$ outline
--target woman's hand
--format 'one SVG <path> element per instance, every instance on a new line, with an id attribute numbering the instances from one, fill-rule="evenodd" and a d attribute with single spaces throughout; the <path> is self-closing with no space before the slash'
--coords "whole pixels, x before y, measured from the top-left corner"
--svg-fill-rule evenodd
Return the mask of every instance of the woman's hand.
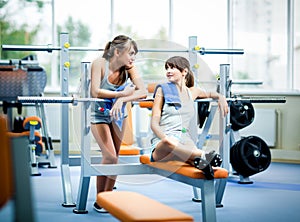
<path id="1" fill-rule="evenodd" d="M 225 96 L 224 96 L 220 94 L 218 100 L 218 104 L 220 111 L 224 117 L 227 115 L 229 110 L 228 103 Z"/>
<path id="2" fill-rule="evenodd" d="M 124 114 L 122 111 L 123 103 L 124 103 L 122 98 L 117 98 L 110 111 L 110 117 L 111 115 L 114 119 L 118 120 L 122 118 Z"/>

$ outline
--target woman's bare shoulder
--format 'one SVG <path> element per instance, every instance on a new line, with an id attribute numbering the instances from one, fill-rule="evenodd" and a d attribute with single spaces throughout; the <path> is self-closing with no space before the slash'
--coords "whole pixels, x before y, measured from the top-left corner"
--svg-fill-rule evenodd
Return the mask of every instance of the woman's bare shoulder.
<path id="1" fill-rule="evenodd" d="M 205 92 L 202 88 L 196 87 L 190 87 L 189 89 L 192 94 L 193 98 L 195 99 L 200 97 L 204 97 L 203 96 Z"/>
<path id="2" fill-rule="evenodd" d="M 92 62 L 92 65 L 97 65 L 100 66 L 98 65 L 103 66 L 106 62 L 106 60 L 105 59 L 101 57 L 99 57 L 95 58 Z"/>

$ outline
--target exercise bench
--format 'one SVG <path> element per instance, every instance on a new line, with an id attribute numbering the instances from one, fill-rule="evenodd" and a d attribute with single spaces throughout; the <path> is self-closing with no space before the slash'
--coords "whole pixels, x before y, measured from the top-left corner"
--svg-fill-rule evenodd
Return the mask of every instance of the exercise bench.
<path id="1" fill-rule="evenodd" d="M 151 162 L 148 155 L 141 155 L 140 158 L 140 162 L 150 167 L 151 173 L 160 175 L 201 189 L 202 214 L 202 218 L 203 222 L 216 222 L 216 191 L 214 181 L 222 179 L 226 180 L 228 177 L 228 172 L 226 169 L 219 167 L 213 167 L 214 173 L 214 180 L 207 180 L 204 174 L 201 170 L 197 169 L 189 164 L 179 161 L 157 162 Z"/>
<path id="2" fill-rule="evenodd" d="M 138 193 L 129 191 L 108 191 L 106 192 L 102 192 L 97 195 L 97 204 L 105 209 L 112 215 L 118 219 L 123 222 L 146 222 L 169 221 L 167 222 L 176 221 L 188 222 L 194 221 L 193 217 L 176 209 L 170 207 L 157 201 Z"/>

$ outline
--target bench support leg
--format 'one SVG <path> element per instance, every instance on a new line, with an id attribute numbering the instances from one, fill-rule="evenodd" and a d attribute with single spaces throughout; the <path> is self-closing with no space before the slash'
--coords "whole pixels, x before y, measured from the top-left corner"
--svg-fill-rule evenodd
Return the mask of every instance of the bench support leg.
<path id="1" fill-rule="evenodd" d="M 89 188 L 90 181 L 90 177 L 89 176 L 87 177 L 81 177 L 80 179 L 80 183 L 77 200 L 76 208 L 74 209 L 73 210 L 74 213 L 79 214 L 85 214 L 89 212 L 86 209 L 87 200 Z"/>
<path id="2" fill-rule="evenodd" d="M 202 216 L 203 222 L 216 222 L 216 198 L 215 193 L 214 180 L 204 180 L 203 183 L 202 190 L 201 188 L 202 206 Z"/>
<path id="3" fill-rule="evenodd" d="M 63 187 L 64 201 L 62 204 L 63 207 L 74 207 L 75 205 L 73 201 L 72 192 L 71 178 L 70 173 L 70 169 L 68 164 L 61 164 L 61 173 L 62 183 Z M 62 158 L 63 160 L 63 157 Z"/>
<path id="4" fill-rule="evenodd" d="M 227 178 L 223 179 L 221 179 L 217 180 L 215 185 L 216 195 L 216 201 L 217 207 L 223 207 L 222 201 L 224 194 L 225 189 L 227 181 Z"/>
<path id="5" fill-rule="evenodd" d="M 194 196 L 192 199 L 192 201 L 197 202 L 202 202 L 201 199 L 199 191 L 200 193 L 200 189 L 196 187 L 193 186 L 193 190 Z"/>

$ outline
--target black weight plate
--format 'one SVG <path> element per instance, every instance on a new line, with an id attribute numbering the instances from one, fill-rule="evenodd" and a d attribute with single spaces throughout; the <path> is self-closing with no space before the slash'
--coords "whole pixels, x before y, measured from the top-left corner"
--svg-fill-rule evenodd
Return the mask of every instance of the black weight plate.
<path id="1" fill-rule="evenodd" d="M 205 121 L 209 114 L 209 109 L 208 111 L 210 103 L 208 102 L 198 102 L 198 113 L 199 123 L 199 127 L 202 128 Z"/>
<path id="2" fill-rule="evenodd" d="M 236 171 L 241 175 L 245 177 L 256 174 L 257 173 L 256 170 L 253 169 L 253 167 L 249 166 L 247 159 L 245 158 L 243 150 L 244 150 L 246 145 L 247 145 L 248 137 L 242 139 L 236 148 L 237 150 L 236 158 L 238 158 L 239 159 L 237 169 Z"/>
<path id="3" fill-rule="evenodd" d="M 230 116 L 231 128 L 235 131 L 239 130 L 248 126 L 253 122 L 255 114 L 253 105 L 249 102 L 243 101 L 235 101 L 230 104 Z"/>
<path id="4" fill-rule="evenodd" d="M 231 147 L 230 152 L 230 162 L 234 170 L 238 173 L 240 172 L 240 168 L 242 168 L 244 167 L 241 156 L 240 155 L 240 150 L 241 144 L 243 141 L 243 139 L 242 139 L 238 141 Z"/>
<path id="5" fill-rule="evenodd" d="M 241 157 L 242 157 L 245 164 L 250 171 L 250 172 L 257 173 L 261 172 L 267 169 L 269 166 L 271 162 L 271 153 L 269 148 L 265 142 L 265 141 L 258 137 L 254 136 L 249 136 L 251 137 L 247 137 L 247 139 L 245 142 L 244 146 L 242 146 L 241 153 Z M 243 175 L 246 176 L 248 175 Z"/>
<path id="6" fill-rule="evenodd" d="M 271 154 L 269 148 L 265 142 L 261 138 L 254 136 L 250 136 L 242 139 L 234 145 L 231 149 L 231 154 L 230 158 L 233 169 L 237 171 L 241 176 L 247 177 L 263 171 L 267 169 L 271 162 Z"/>

